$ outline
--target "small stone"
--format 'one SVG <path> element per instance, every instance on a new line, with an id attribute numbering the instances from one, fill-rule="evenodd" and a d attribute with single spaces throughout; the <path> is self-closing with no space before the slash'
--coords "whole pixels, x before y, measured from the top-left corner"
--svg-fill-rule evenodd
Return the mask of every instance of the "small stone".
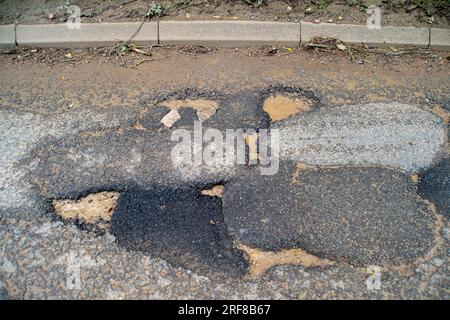
<path id="1" fill-rule="evenodd" d="M 187 19 L 190 19 L 191 17 L 192 16 L 188 13 L 185 14 L 185 15 Z"/>
<path id="2" fill-rule="evenodd" d="M 311 7 L 309 7 L 305 10 L 305 14 L 310 14 L 314 13 L 314 9 Z"/>
<path id="3" fill-rule="evenodd" d="M 346 46 L 341 43 L 340 43 L 336 45 L 337 48 L 341 51 L 342 51 L 346 50 Z"/>
<path id="4" fill-rule="evenodd" d="M 52 226 L 52 224 L 50 223 L 46 223 L 40 227 L 36 232 L 38 234 L 48 234 Z"/>
<path id="5" fill-rule="evenodd" d="M 55 17 L 54 13 L 50 13 L 49 15 L 48 13 L 48 19 L 50 19 L 51 20 L 55 18 Z"/>
<path id="6" fill-rule="evenodd" d="M 8 274 L 14 274 L 17 270 L 17 269 L 14 263 L 6 259 L 4 261 L 1 271 Z"/>
<path id="7" fill-rule="evenodd" d="M 166 287 L 170 285 L 172 283 L 170 279 L 165 278 L 161 278 L 159 279 L 158 280 L 158 285 L 161 287 Z"/>
<path id="8" fill-rule="evenodd" d="M 171 127 L 180 119 L 180 115 L 176 109 L 173 109 L 162 118 L 161 121 L 165 126 L 170 128 Z"/>
<path id="9" fill-rule="evenodd" d="M 338 18 L 339 21 L 343 20 L 343 18 L 344 17 L 340 16 Z"/>
<path id="10" fill-rule="evenodd" d="M 292 6 L 287 6 L 287 11 L 289 11 L 289 12 L 293 10 Z"/>
<path id="11" fill-rule="evenodd" d="M 320 19 L 316 19 L 315 18 L 314 23 L 318 24 L 322 22 L 321 21 Z"/>
<path id="12" fill-rule="evenodd" d="M 432 264 L 438 267 L 441 267 L 444 263 L 444 261 L 443 260 L 439 258 L 436 258 L 432 260 Z"/>

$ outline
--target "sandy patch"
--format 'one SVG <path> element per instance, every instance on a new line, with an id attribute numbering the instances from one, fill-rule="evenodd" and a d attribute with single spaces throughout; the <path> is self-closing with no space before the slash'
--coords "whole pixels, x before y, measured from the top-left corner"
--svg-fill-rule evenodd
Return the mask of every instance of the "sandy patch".
<path id="1" fill-rule="evenodd" d="M 95 224 L 99 223 L 102 228 L 106 227 L 105 223 L 109 223 L 116 208 L 119 193 L 115 192 L 100 192 L 91 194 L 79 200 L 71 200 L 67 199 L 59 200 L 53 200 L 53 206 L 56 213 L 65 220 L 73 219 L 80 220 L 86 223 Z"/>
<path id="2" fill-rule="evenodd" d="M 266 113 L 268 113 L 272 121 L 277 121 L 285 119 L 293 115 L 301 113 L 309 112 L 312 107 L 310 101 L 304 98 L 298 97 L 292 97 L 281 95 L 275 95 L 267 98 L 264 102 L 263 108 Z"/>
<path id="3" fill-rule="evenodd" d="M 208 119 L 215 114 L 218 108 L 218 102 L 213 100 L 203 99 L 192 99 L 180 100 L 176 99 L 174 100 L 170 100 L 162 102 L 159 104 L 173 110 L 177 110 L 181 108 L 191 108 L 197 111 L 197 116 L 200 121 L 204 121 Z"/>
<path id="4" fill-rule="evenodd" d="M 250 261 L 250 268 L 248 276 L 250 278 L 255 278 L 261 276 L 266 271 L 272 267 L 277 265 L 290 264 L 301 265 L 305 267 L 322 267 L 334 263 L 326 259 L 322 259 L 314 255 L 308 253 L 301 249 L 293 249 L 278 251 L 280 252 L 263 251 L 240 244 L 238 248 L 244 252 Z"/>

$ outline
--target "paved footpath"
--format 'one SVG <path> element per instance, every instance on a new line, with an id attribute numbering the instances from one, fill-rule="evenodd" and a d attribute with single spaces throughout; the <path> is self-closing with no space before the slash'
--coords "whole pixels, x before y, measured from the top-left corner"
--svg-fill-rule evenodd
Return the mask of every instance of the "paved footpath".
<path id="1" fill-rule="evenodd" d="M 97 62 L 103 58 L 93 55 L 92 62 L 72 66 L 62 63 L 50 67 L 30 60 L 17 65 L 10 57 L 1 57 L 4 65 L 0 82 L 0 298 L 294 298 L 429 298 L 448 299 L 449 274 L 448 255 L 450 198 L 448 132 L 450 105 L 449 63 L 438 59 L 364 57 L 365 64 L 354 64 L 343 58 L 302 52 L 289 55 L 253 56 L 241 51 L 223 50 L 203 55 L 181 55 L 178 51 L 165 49 L 154 54 L 161 59 L 132 69 Z M 204 129 L 279 129 L 279 171 L 273 175 L 261 175 L 261 165 L 190 164 L 174 165 L 170 157 L 175 144 L 170 137 L 177 128 L 191 133 L 200 118 Z M 84 197 L 106 191 L 119 193 L 118 199 L 105 202 L 85 201 L 90 206 L 105 211 L 102 205 L 113 203 L 102 218 L 106 231 L 90 220 L 61 218 L 54 201 L 68 200 L 72 207 L 83 203 Z M 381 269 L 381 289 L 369 290 L 366 285 L 369 265 Z"/>

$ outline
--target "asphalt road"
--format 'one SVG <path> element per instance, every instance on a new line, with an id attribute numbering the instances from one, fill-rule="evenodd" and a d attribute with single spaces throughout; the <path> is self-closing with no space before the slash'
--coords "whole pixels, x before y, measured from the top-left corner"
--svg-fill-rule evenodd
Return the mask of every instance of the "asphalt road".
<path id="1" fill-rule="evenodd" d="M 351 63 L 344 57 L 301 52 L 271 56 L 253 55 L 246 51 L 225 50 L 203 55 L 181 54 L 176 50 L 161 49 L 155 53 L 159 62 L 128 69 L 104 61 L 101 55 L 79 51 L 72 54 L 83 56 L 80 64 L 58 63 L 50 68 L 46 64 L 28 60 L 18 64 L 15 56 L 3 56 L 0 97 L 0 298 L 288 298 L 449 298 L 448 243 L 449 194 L 448 113 L 450 106 L 449 62 L 442 57 L 395 57 L 363 56 L 364 64 Z M 175 130 L 193 131 L 200 112 L 189 108 L 178 109 L 180 118 L 170 129 L 159 121 L 171 111 L 163 102 L 180 100 L 189 103 L 208 100 L 219 107 L 202 124 L 204 129 L 278 129 L 280 134 L 279 170 L 273 175 L 261 175 L 261 166 L 198 163 L 174 165 L 171 153 L 175 144 L 170 138 Z M 118 191 L 120 195 L 107 233 L 92 232 L 82 221 L 61 221 L 52 208 L 53 199 L 76 199 L 98 191 Z M 302 250 L 332 263 L 322 267 L 276 264 L 258 279 L 247 278 L 252 260 L 241 251 L 242 245 L 263 251 Z M 312 104 L 310 109 L 280 121 L 272 121 L 262 108 L 266 98 L 276 95 L 305 98 Z M 372 264 L 382 269 L 382 285 L 380 291 L 366 288 L 367 269 Z M 204 195 L 201 190 L 224 184 L 224 192 L 215 196 Z"/>

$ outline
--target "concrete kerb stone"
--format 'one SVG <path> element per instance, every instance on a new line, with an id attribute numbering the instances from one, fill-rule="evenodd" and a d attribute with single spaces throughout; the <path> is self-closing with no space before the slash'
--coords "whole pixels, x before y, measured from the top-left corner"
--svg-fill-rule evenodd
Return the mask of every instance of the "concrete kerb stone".
<path id="1" fill-rule="evenodd" d="M 364 25 L 357 25 L 299 22 L 241 21 L 172 21 L 165 20 L 159 21 L 145 22 L 131 42 L 138 45 L 150 45 L 159 43 L 165 45 L 199 45 L 221 47 L 246 47 L 267 45 L 296 47 L 317 37 L 326 37 L 335 38 L 348 43 L 363 43 L 380 46 L 407 46 L 427 47 L 444 50 L 450 49 L 450 29 L 403 27 L 384 26 L 379 29 L 370 29 Z M 82 23 L 80 29 L 71 30 L 64 24 L 28 25 L 10 25 L 0 26 L 0 47 L 30 46 L 43 47 L 61 47 L 76 48 L 110 46 L 118 42 L 128 40 L 138 29 L 141 22 L 123 22 L 119 23 Z"/>
<path id="2" fill-rule="evenodd" d="M 11 25 L 1 25 L 0 28 L 0 48 L 14 48 L 16 45 L 16 29 L 15 31 L 16 26 L 13 24 L 9 24 Z"/>
<path id="3" fill-rule="evenodd" d="M 408 45 L 420 47 L 428 47 L 430 40 L 430 32 L 429 28 L 401 27 L 397 27 L 387 26 L 380 29 L 371 29 L 364 25 L 329 24 L 328 23 L 318 24 L 301 21 L 301 43 L 308 42 L 317 37 L 328 38 L 326 37 L 335 38 L 348 43 L 361 43 L 385 46 L 400 45 Z"/>
<path id="4" fill-rule="evenodd" d="M 140 22 L 126 22 L 124 23 L 82 23 L 80 29 L 69 29 L 66 24 L 40 25 L 18 25 L 16 30 L 17 44 L 23 46 L 52 47 L 67 47 L 74 48 L 93 47 L 110 46 L 118 42 L 127 40 L 139 29 Z M 150 45 L 158 43 L 157 22 L 145 22 L 135 36 L 132 42 L 139 45 Z"/>
<path id="5" fill-rule="evenodd" d="M 299 23 L 283 22 L 243 21 L 160 21 L 159 26 L 159 35 L 160 43 L 164 45 L 177 44 L 199 45 L 223 47 L 256 46 L 268 45 L 291 46 L 299 46 L 300 42 L 300 28 Z"/>
<path id="6" fill-rule="evenodd" d="M 450 29 L 431 28 L 430 41 L 430 48 L 434 49 L 438 49 L 449 50 L 450 48 Z"/>

